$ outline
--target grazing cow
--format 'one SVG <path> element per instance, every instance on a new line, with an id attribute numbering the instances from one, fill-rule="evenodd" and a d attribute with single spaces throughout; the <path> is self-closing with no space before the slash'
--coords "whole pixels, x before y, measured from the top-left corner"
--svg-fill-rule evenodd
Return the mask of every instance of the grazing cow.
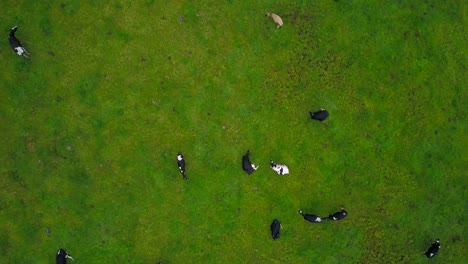
<path id="1" fill-rule="evenodd" d="M 258 166 L 255 166 L 255 164 L 251 163 L 249 158 L 250 152 L 250 150 L 248 150 L 246 154 L 242 157 L 242 164 L 243 170 L 249 174 L 249 175 L 253 173 L 254 171 L 258 169 Z"/>
<path id="2" fill-rule="evenodd" d="M 429 249 L 424 253 L 428 258 L 431 258 L 435 256 L 438 252 L 440 248 L 440 246 L 439 239 L 436 239 Z"/>
<path id="3" fill-rule="evenodd" d="M 11 47 L 14 51 L 17 54 L 24 57 L 29 58 L 27 55 L 29 54 L 22 45 L 20 41 L 15 37 L 15 33 L 17 30 L 17 25 L 10 30 L 9 38 L 9 42 Z"/>
<path id="4" fill-rule="evenodd" d="M 59 251 L 57 253 L 56 260 L 56 264 L 66 264 L 68 258 L 74 261 L 74 259 L 63 249 L 59 249 Z"/>
<path id="5" fill-rule="evenodd" d="M 273 13 L 268 13 L 267 11 L 266 15 L 267 17 L 271 17 L 277 26 L 277 28 L 281 28 L 283 26 L 283 22 L 280 16 L 277 15 Z"/>
<path id="6" fill-rule="evenodd" d="M 328 220 L 335 220 L 333 221 L 344 219 L 347 215 L 348 214 L 347 211 L 343 210 L 345 209 L 343 208 L 342 207 L 340 212 L 333 213 L 335 214 L 331 214 L 328 216 L 329 217 L 324 219 Z"/>
<path id="7" fill-rule="evenodd" d="M 272 223 L 270 227 L 271 229 L 271 234 L 274 241 L 280 237 L 280 230 L 282 227 L 281 222 L 280 224 L 279 220 L 275 219 Z"/>
<path id="8" fill-rule="evenodd" d="M 182 175 L 184 180 L 187 180 L 187 178 L 185 174 L 185 161 L 183 156 L 182 153 L 178 153 L 177 158 L 177 162 L 179 171 Z"/>
<path id="9" fill-rule="evenodd" d="M 308 112 L 310 113 L 310 117 L 315 120 L 324 121 L 329 115 L 328 111 L 324 109 L 323 110 L 322 107 L 320 111 L 312 112 Z"/>
<path id="10" fill-rule="evenodd" d="M 270 160 L 270 164 L 271 168 L 275 171 L 280 175 L 284 175 L 289 174 L 289 170 L 288 166 L 287 166 L 283 164 L 276 164 L 274 161 Z"/>
<path id="11" fill-rule="evenodd" d="M 318 223 L 322 222 L 322 220 L 320 216 L 311 214 L 304 214 L 302 210 L 300 209 L 298 210 L 301 215 L 302 215 L 304 219 L 310 222 L 314 223 Z"/>

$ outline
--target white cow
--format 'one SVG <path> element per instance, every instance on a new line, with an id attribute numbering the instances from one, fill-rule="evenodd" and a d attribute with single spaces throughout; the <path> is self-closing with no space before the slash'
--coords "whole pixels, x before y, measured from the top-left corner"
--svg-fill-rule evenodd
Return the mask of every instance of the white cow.
<path id="1" fill-rule="evenodd" d="M 280 175 L 284 175 L 289 174 L 289 169 L 287 165 L 281 164 L 277 164 L 273 161 L 271 159 L 270 164 L 271 168 L 275 171 Z"/>
<path id="2" fill-rule="evenodd" d="M 273 13 L 266 13 L 267 18 L 268 17 L 271 17 L 277 26 L 277 28 L 281 28 L 283 26 L 283 22 L 280 16 L 277 15 Z"/>

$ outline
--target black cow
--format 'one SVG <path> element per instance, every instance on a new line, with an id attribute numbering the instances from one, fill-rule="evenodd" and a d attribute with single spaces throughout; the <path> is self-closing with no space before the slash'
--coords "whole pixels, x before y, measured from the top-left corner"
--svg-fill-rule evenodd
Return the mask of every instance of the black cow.
<path id="1" fill-rule="evenodd" d="M 186 167 L 184 158 L 182 153 L 178 153 L 177 158 L 177 162 L 179 171 L 182 175 L 184 180 L 187 180 L 187 178 L 185 174 L 185 169 Z"/>
<path id="2" fill-rule="evenodd" d="M 440 246 L 439 239 L 436 239 L 429 249 L 424 253 L 428 258 L 431 258 L 435 256 L 438 252 L 440 248 Z"/>
<path id="3" fill-rule="evenodd" d="M 324 121 L 329 115 L 328 111 L 324 109 L 319 110 L 321 111 L 312 112 L 308 112 L 310 113 L 310 117 L 313 119 L 321 121 Z"/>
<path id="4" fill-rule="evenodd" d="M 274 241 L 280 237 L 280 230 L 282 227 L 281 222 L 280 224 L 279 220 L 275 219 L 272 223 L 270 227 L 271 231 L 271 234 Z"/>
<path id="5" fill-rule="evenodd" d="M 343 210 L 345 209 L 343 208 L 342 207 L 340 212 L 333 213 L 335 214 L 330 214 L 326 220 L 332 220 L 334 221 L 343 219 L 348 215 L 347 211 Z"/>
<path id="6" fill-rule="evenodd" d="M 66 264 L 68 258 L 74 261 L 74 259 L 63 249 L 59 249 L 59 251 L 57 253 L 56 260 L 56 264 Z"/>
<path id="7" fill-rule="evenodd" d="M 304 219 L 310 222 L 314 223 L 318 223 L 322 222 L 322 218 L 320 216 L 311 214 L 304 214 L 302 210 L 300 209 L 298 210 L 301 215 L 302 215 Z"/>
<path id="8" fill-rule="evenodd" d="M 10 30 L 9 38 L 9 42 L 11 47 L 17 55 L 24 56 L 24 57 L 29 58 L 27 55 L 29 54 L 22 45 L 20 41 L 15 37 L 15 33 L 17 30 L 17 25 Z"/>
<path id="9" fill-rule="evenodd" d="M 254 171 L 258 169 L 258 166 L 255 166 L 255 164 L 251 163 L 249 158 L 250 152 L 250 150 L 248 150 L 246 154 L 242 157 L 242 166 L 243 170 L 249 174 L 249 175 L 253 173 Z"/>

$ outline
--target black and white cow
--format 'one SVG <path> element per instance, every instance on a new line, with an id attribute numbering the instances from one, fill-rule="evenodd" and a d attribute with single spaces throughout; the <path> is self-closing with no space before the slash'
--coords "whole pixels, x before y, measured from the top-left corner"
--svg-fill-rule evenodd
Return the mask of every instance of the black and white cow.
<path id="1" fill-rule="evenodd" d="M 281 164 L 276 164 L 274 161 L 270 160 L 270 167 L 280 175 L 284 175 L 289 174 L 289 169 L 287 165 Z"/>
<path id="2" fill-rule="evenodd" d="M 282 227 L 281 222 L 280 224 L 279 220 L 275 219 L 272 223 L 270 227 L 271 231 L 271 234 L 274 241 L 280 237 L 280 230 Z"/>
<path id="3" fill-rule="evenodd" d="M 187 176 L 185 174 L 185 169 L 186 167 L 184 158 L 182 153 L 178 153 L 177 158 L 177 163 L 179 171 L 182 175 L 184 180 L 187 180 Z"/>
<path id="4" fill-rule="evenodd" d="M 315 120 L 324 121 L 329 115 L 328 111 L 324 109 L 323 110 L 322 107 L 320 111 L 312 112 L 308 112 L 310 113 L 310 117 Z"/>
<path id="5" fill-rule="evenodd" d="M 17 25 L 10 30 L 9 38 L 9 42 L 11 47 L 17 55 L 24 56 L 24 57 L 29 58 L 27 55 L 29 54 L 22 45 L 20 41 L 15 37 L 15 33 L 17 30 Z"/>
<path id="6" fill-rule="evenodd" d="M 56 263 L 59 264 L 66 264 L 68 258 L 74 261 L 74 259 L 63 249 L 59 249 L 56 256 Z"/>
<path id="7" fill-rule="evenodd" d="M 256 165 L 252 163 L 251 162 L 249 158 L 250 154 L 250 150 L 248 150 L 246 154 L 242 157 L 242 166 L 243 170 L 249 174 L 249 175 L 253 173 L 254 171 L 258 169 L 258 166 L 254 166 Z"/>
<path id="8" fill-rule="evenodd" d="M 329 220 L 333 220 L 333 221 L 345 219 L 344 218 L 348 215 L 347 210 L 346 212 L 344 208 L 343 209 L 342 207 L 340 212 L 333 213 L 335 214 L 331 214 L 325 219 Z"/>
<path id="9" fill-rule="evenodd" d="M 440 244 L 439 239 L 436 239 L 429 249 L 424 253 L 428 258 L 431 258 L 435 256 L 438 252 L 440 248 Z"/>
<path id="10" fill-rule="evenodd" d="M 311 214 L 304 214 L 302 210 L 300 209 L 298 210 L 301 215 L 302 215 L 304 219 L 310 222 L 314 223 L 318 223 L 322 222 L 322 218 L 320 216 Z"/>

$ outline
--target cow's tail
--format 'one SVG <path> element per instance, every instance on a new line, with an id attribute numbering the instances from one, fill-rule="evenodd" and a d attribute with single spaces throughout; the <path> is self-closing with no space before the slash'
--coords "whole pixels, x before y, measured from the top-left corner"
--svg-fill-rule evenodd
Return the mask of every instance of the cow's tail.
<path id="1" fill-rule="evenodd" d="M 73 261 L 75 261 L 71 256 L 67 255 L 66 258 L 68 258 L 72 260 Z"/>

